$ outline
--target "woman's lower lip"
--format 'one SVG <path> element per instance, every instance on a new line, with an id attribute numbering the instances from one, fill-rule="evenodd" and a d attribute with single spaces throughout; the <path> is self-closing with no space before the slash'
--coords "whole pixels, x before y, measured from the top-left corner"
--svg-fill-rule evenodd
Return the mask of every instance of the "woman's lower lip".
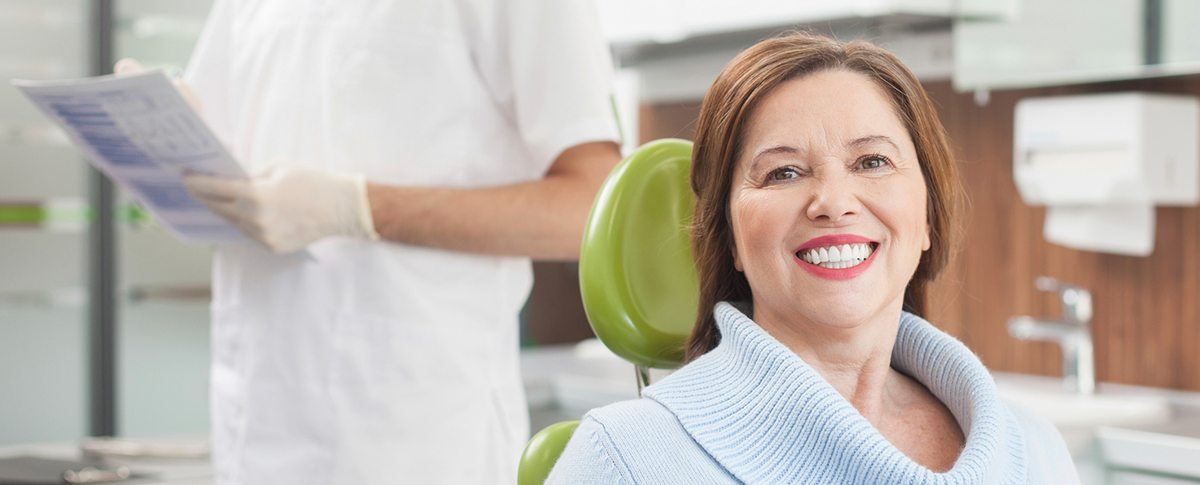
<path id="1" fill-rule="evenodd" d="M 845 280 L 853 278 L 863 273 L 870 266 L 874 259 L 880 248 L 876 246 L 866 260 L 855 266 L 841 269 L 827 268 L 806 262 L 797 255 L 794 256 L 795 261 L 803 268 L 812 274 L 825 279 L 838 280 Z"/>

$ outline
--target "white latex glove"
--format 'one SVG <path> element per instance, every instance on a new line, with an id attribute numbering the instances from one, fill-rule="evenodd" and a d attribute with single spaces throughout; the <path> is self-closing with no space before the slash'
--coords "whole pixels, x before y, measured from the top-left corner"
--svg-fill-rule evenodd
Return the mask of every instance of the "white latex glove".
<path id="1" fill-rule="evenodd" d="M 366 183 L 362 176 L 299 168 L 274 168 L 262 176 L 248 179 L 234 179 L 195 174 L 185 175 L 184 184 L 190 193 L 204 204 L 274 252 L 282 253 L 295 251 L 325 237 L 338 236 L 378 239 L 379 235 L 375 230 L 366 193 Z"/>

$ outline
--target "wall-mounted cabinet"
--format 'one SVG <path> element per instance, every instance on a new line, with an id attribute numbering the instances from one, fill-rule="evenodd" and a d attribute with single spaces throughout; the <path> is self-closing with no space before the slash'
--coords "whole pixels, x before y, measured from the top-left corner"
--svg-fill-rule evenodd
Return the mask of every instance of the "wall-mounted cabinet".
<path id="1" fill-rule="evenodd" d="M 900 26 L 961 18 L 991 18 L 1007 15 L 1012 3 L 1008 0 L 849 0 L 834 2 L 800 2 L 792 0 L 745 0 L 732 7 L 726 0 L 606 0 L 598 3 L 606 38 L 618 49 L 660 44 L 675 44 L 713 36 L 751 32 L 759 32 L 832 23 L 839 24 L 884 24 Z"/>
<path id="2" fill-rule="evenodd" d="M 951 22 L 960 18 L 983 19 L 1005 18 L 1012 15 L 1013 2 L 1009 0 L 851 0 L 835 2 L 799 2 L 792 0 L 746 0 L 734 8 L 722 0 L 606 0 L 597 3 L 603 28 L 621 66 L 637 78 L 638 99 L 643 102 L 668 102 L 699 99 L 722 67 L 740 51 L 766 37 L 791 29 L 809 30 L 843 39 L 868 39 L 894 51 L 922 79 L 947 79 L 951 72 Z"/>

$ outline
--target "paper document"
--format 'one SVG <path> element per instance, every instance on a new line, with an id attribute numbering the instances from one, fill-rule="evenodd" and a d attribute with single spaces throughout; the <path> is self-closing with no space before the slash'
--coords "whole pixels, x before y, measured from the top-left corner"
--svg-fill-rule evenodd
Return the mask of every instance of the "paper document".
<path id="1" fill-rule="evenodd" d="M 131 194 L 177 237 L 191 243 L 228 243 L 248 240 L 238 229 L 207 209 L 203 204 L 189 195 L 182 183 L 182 176 L 188 171 L 231 177 L 247 177 L 243 170 L 161 70 L 130 75 L 108 76 L 66 81 L 12 81 L 45 115 L 59 124 L 94 166 Z"/>

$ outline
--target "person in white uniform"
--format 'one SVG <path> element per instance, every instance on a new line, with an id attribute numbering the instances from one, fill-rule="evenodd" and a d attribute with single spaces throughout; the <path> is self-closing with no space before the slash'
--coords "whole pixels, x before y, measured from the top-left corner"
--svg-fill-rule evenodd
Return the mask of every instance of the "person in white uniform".
<path id="1" fill-rule="evenodd" d="M 576 260 L 587 213 L 598 187 L 620 157 L 610 95 L 613 65 L 590 0 L 216 0 L 184 78 L 199 100 L 205 118 L 255 178 L 239 181 L 194 175 L 187 180 L 191 192 L 263 244 L 219 247 L 214 260 L 211 395 L 215 467 L 219 484 L 467 484 L 516 482 L 516 462 L 530 430 L 519 371 L 518 314 L 532 287 L 531 258 Z"/>

